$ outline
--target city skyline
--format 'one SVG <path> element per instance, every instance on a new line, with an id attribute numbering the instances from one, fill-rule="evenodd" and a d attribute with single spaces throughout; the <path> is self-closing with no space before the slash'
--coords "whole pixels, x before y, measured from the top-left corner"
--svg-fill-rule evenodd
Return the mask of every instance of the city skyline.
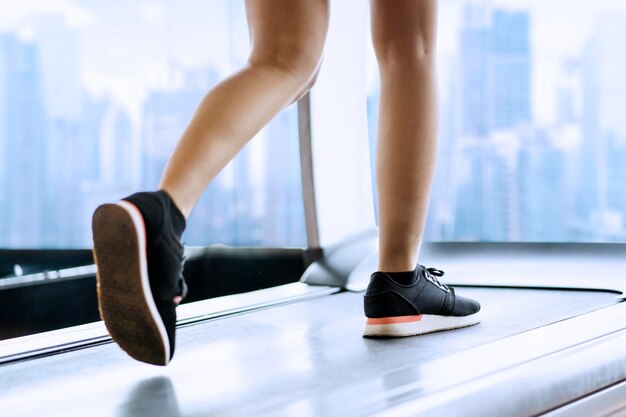
<path id="1" fill-rule="evenodd" d="M 543 46 L 537 45 L 536 14 L 524 1 L 514 6 L 474 1 L 442 6 L 441 18 L 456 16 L 455 42 L 450 41 L 450 27 L 442 30 L 440 85 L 440 152 L 425 238 L 432 240 L 625 241 L 626 200 L 620 188 L 626 177 L 626 125 L 620 111 L 620 75 L 626 70 L 624 59 L 611 53 L 611 47 L 623 32 L 620 17 L 586 23 L 594 28 L 585 39 L 542 62 Z M 123 89 L 133 77 L 109 89 L 125 70 L 106 65 L 113 77 L 96 76 L 100 81 L 90 86 L 92 64 L 85 65 L 85 40 L 97 37 L 82 30 L 94 24 L 82 8 L 63 14 L 63 7 L 79 3 L 101 18 L 118 19 L 108 6 L 64 1 L 60 9 L 24 16 L 12 31 L 5 15 L 0 22 L 0 86 L 0 186 L 0 247 L 90 247 L 90 215 L 97 205 L 144 188 L 154 188 L 167 159 L 201 97 L 212 85 L 244 62 L 248 46 L 242 2 L 217 2 L 212 19 L 221 21 L 211 32 L 221 46 L 194 61 L 185 56 L 196 46 L 188 44 L 175 60 L 169 53 L 189 38 L 184 32 L 170 37 L 164 53 L 148 48 L 147 55 L 160 70 L 155 82 L 151 75 L 123 95 Z M 191 218 L 185 241 L 191 244 L 223 243 L 235 245 L 305 246 L 306 242 L 299 170 L 297 112 L 294 106 L 278 115 L 260 135 L 250 143 L 205 192 Z M 163 15 L 170 3 L 142 2 L 135 12 L 153 27 L 165 22 L 172 34 L 187 17 Z M 378 92 L 375 80 L 368 85 L 368 113 L 372 153 Z M 554 66 L 558 71 L 549 90 L 536 92 Z M 146 58 L 141 56 L 129 74 L 137 73 Z M 127 45 L 129 51 L 145 40 L 141 37 Z M 189 24 L 194 28 L 202 20 L 195 15 Z M 129 31 L 127 18 L 118 23 Z M 208 8 L 196 1 L 192 7 Z"/>
<path id="2" fill-rule="evenodd" d="M 21 156 L 8 167 L 25 166 L 25 175 L 0 176 L 6 179 L 6 189 L 22 191 L 17 198 L 0 202 L 0 230 L 7 230 L 0 237 L 0 247 L 86 247 L 90 245 L 90 214 L 96 206 L 106 201 L 120 198 L 142 188 L 154 188 L 176 142 L 205 92 L 227 73 L 240 66 L 244 55 L 229 54 L 230 68 L 207 65 L 187 69 L 178 63 L 171 63 L 175 82 L 167 87 L 150 89 L 146 92 L 138 118 L 133 118 L 129 111 L 111 95 L 94 96 L 74 77 L 67 81 L 61 75 L 78 73 L 78 33 L 62 23 L 57 14 L 36 15 L 32 39 L 25 40 L 16 34 L 0 34 L 13 47 L 0 49 L 0 58 L 12 72 L 0 81 L 0 104 L 12 107 L 11 102 L 27 102 L 26 109 L 18 109 L 23 118 L 29 118 L 32 103 L 41 103 L 41 118 L 34 124 L 46 134 L 38 135 L 18 132 L 15 126 L 26 125 L 18 120 L 0 127 L 0 157 L 17 153 Z M 256 245 L 267 244 L 296 247 L 305 245 L 304 218 L 300 187 L 296 108 L 292 106 L 274 119 L 213 182 L 199 201 L 183 238 L 189 244 L 224 243 L 234 245 Z M 242 7 L 234 7 L 227 12 L 235 20 L 243 24 Z M 69 97 L 58 97 L 58 84 L 71 87 Z M 22 55 L 28 55 L 27 69 L 12 63 Z M 62 62 L 57 62 L 50 51 L 61 47 Z M 1 88 L 4 80 L 14 87 L 10 90 Z M 21 141 L 9 141 L 8 137 L 20 137 Z M 14 82 L 27 76 L 20 85 Z M 40 84 L 42 88 L 28 88 Z"/>

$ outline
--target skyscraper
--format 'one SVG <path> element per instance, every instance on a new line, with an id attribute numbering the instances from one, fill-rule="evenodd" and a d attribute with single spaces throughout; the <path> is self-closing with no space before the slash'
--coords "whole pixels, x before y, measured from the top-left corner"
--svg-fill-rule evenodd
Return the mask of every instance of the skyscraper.
<path id="1" fill-rule="evenodd" d="M 77 121 L 81 115 L 82 94 L 79 58 L 79 37 L 75 30 L 68 25 L 64 16 L 60 14 L 50 13 L 41 13 L 32 17 L 30 21 L 34 29 L 34 41 L 37 46 L 37 51 L 41 74 L 41 89 L 44 99 L 44 104 L 49 120 L 62 119 L 68 121 Z"/>
<path id="2" fill-rule="evenodd" d="M 109 104 L 102 120 L 101 128 L 99 153 L 100 165 L 100 181 L 118 186 L 131 185 L 133 176 L 131 171 L 133 167 L 132 154 L 132 127 L 130 118 L 124 108 L 114 103 Z"/>
<path id="3" fill-rule="evenodd" d="M 0 119 L 0 154 L 4 175 L 0 175 L 3 182 L 1 205 L 0 231 L 4 232 L 0 237 L 0 246 L 27 247 L 38 244 L 43 213 L 42 208 L 42 201 L 44 178 L 44 161 L 46 145 L 45 115 L 44 111 L 37 48 L 33 43 L 25 42 L 12 35 L 0 35 L 0 103 L 1 114 Z"/>
<path id="4" fill-rule="evenodd" d="M 265 165 L 266 175 L 264 187 L 265 203 L 265 217 L 263 223 L 264 232 L 263 243 L 272 246 L 306 246 L 306 232 L 301 184 L 297 115 L 297 109 L 293 106 L 278 114 L 276 118 L 267 126 L 267 140 L 266 161 Z"/>
<path id="5" fill-rule="evenodd" d="M 570 189 L 566 183 L 566 173 L 567 153 L 562 149 L 555 147 L 549 133 L 544 131 L 532 132 L 523 138 L 524 142 L 518 153 L 518 162 L 516 172 L 516 183 L 518 211 L 519 239 L 525 241 L 562 241 L 567 235 L 567 229 L 569 218 Z"/>
<path id="6" fill-rule="evenodd" d="M 489 73 L 489 98 L 490 130 L 512 128 L 530 122 L 530 77 L 531 71 L 530 59 L 529 20 L 528 12 L 524 11 L 513 12 L 500 10 L 495 10 L 493 14 L 493 25 L 491 31 L 488 69 Z"/>
<path id="7" fill-rule="evenodd" d="M 492 11 L 487 7 L 467 4 L 464 11 L 464 19 L 459 38 L 461 61 L 460 73 L 461 85 L 462 133 L 466 135 L 486 138 L 491 131 L 515 127 L 530 121 L 530 81 L 531 67 L 529 25 L 529 14 L 525 11 L 511 12 L 497 9 Z"/>
<path id="8" fill-rule="evenodd" d="M 491 18 L 488 8 L 469 4 L 464 7 L 463 25 L 459 33 L 460 62 L 459 75 L 460 79 L 461 123 L 462 127 L 461 132 L 464 136 L 479 137 L 483 138 L 487 137 L 490 130 L 490 94 L 489 65 L 492 42 Z"/>
<path id="9" fill-rule="evenodd" d="M 467 3 L 464 10 L 463 25 L 459 33 L 460 57 L 459 75 L 460 83 L 460 136 L 458 144 L 462 161 L 456 168 L 459 177 L 455 211 L 455 238 L 474 240 L 510 240 L 516 234 L 517 205 L 514 200 L 516 183 L 514 177 L 515 155 L 508 151 L 514 148 L 520 132 L 530 121 L 530 61 L 529 16 L 527 11 L 506 11 Z M 463 167 L 463 174 L 459 174 L 459 167 Z"/>
<path id="10" fill-rule="evenodd" d="M 626 56 L 618 52 L 621 48 L 620 41 L 626 37 L 626 19 L 620 16 L 606 17 L 598 24 L 585 49 L 583 60 L 583 138 L 579 162 L 584 171 L 580 178 L 580 197 L 578 203 L 578 212 L 582 222 L 589 224 L 593 221 L 594 234 L 611 239 L 624 235 L 624 219 L 626 219 L 626 198 L 623 191 L 626 159 L 626 117 L 624 117 L 623 95 L 626 90 Z"/>

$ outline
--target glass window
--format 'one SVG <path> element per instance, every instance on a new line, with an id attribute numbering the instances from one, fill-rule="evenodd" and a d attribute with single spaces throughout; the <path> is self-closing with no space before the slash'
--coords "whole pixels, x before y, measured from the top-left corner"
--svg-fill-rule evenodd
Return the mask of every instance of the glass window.
<path id="1" fill-rule="evenodd" d="M 617 0 L 536 2 L 521 1 L 460 1 L 439 3 L 438 73 L 439 81 L 439 156 L 426 232 L 427 240 L 478 241 L 574 241 L 601 242 L 626 240 L 626 112 L 626 54 L 620 52 L 622 39 L 626 39 L 626 3 Z M 371 149 L 374 156 L 379 86 L 374 56 L 370 46 L 369 62 L 368 109 Z"/>
<path id="2" fill-rule="evenodd" d="M 90 216 L 99 203 L 114 201 L 137 190 L 155 189 L 167 159 L 206 90 L 245 62 L 249 48 L 243 1 L 222 0 L 177 2 L 166 0 L 127 2 L 97 2 L 82 0 L 47 2 L 0 0 L 0 195 L 0 248 L 86 248 L 91 246 Z M 300 180 L 296 107 L 292 106 L 278 115 L 209 186 L 192 215 L 184 239 L 187 244 L 225 243 L 233 245 L 304 246 L 306 242 Z"/>

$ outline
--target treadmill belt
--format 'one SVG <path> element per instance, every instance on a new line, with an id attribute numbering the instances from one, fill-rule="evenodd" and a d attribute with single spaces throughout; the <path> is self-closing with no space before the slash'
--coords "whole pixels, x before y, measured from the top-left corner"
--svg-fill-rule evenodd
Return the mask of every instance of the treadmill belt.
<path id="1" fill-rule="evenodd" d="M 480 288 L 457 288 L 458 293 L 479 300 L 483 307 L 483 322 L 476 326 L 453 331 L 400 339 L 365 339 L 361 337 L 365 319 L 362 312 L 362 293 L 342 293 L 209 321 L 179 329 L 175 359 L 166 369 L 134 362 L 112 343 L 29 361 L 0 366 L 0 404 L 5 415 L 113 416 L 288 415 L 306 416 L 311 415 L 336 416 L 342 405 L 353 403 L 376 392 L 350 391 L 349 386 L 363 381 L 376 379 L 392 370 L 408 368 L 486 343 L 611 305 L 618 301 L 614 293 L 586 291 Z M 375 391 L 388 389 L 382 381 Z M 427 379 L 428 375 L 411 375 L 416 379 Z M 342 396 L 333 396 L 332 392 L 342 392 Z"/>

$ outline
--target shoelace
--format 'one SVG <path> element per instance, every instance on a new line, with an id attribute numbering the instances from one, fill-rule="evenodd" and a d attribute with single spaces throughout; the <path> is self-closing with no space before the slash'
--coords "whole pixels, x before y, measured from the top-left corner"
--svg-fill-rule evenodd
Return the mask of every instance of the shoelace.
<path id="1" fill-rule="evenodd" d="M 432 282 L 439 287 L 447 291 L 451 291 L 447 285 L 440 283 L 437 277 L 441 277 L 445 274 L 444 271 L 434 268 L 425 268 L 425 275 L 428 280 Z"/>

